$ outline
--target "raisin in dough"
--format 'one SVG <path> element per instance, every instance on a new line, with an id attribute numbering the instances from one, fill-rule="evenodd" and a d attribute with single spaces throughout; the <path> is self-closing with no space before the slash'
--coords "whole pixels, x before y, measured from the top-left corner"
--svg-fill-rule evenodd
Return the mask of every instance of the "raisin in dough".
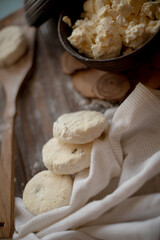
<path id="1" fill-rule="evenodd" d="M 17 26 L 12 25 L 4 28 L 0 31 L 0 67 L 8 67 L 12 65 L 20 59 L 25 53 L 28 47 L 28 42 L 26 37 L 21 28 Z"/>
<path id="2" fill-rule="evenodd" d="M 108 124 L 106 117 L 101 113 L 96 111 L 79 111 L 77 112 L 64 114 L 57 119 L 58 120 L 54 122 L 53 127 L 53 133 L 54 137 L 65 143 L 78 144 L 83 144 L 87 143 L 92 142 L 100 136 L 104 130 L 105 129 L 107 128 Z"/>
<path id="3" fill-rule="evenodd" d="M 82 170 L 89 167 L 90 165 L 91 152 L 92 148 L 92 143 L 84 144 L 72 144 L 64 143 L 55 138 L 51 138 L 43 147 L 42 152 L 43 161 L 45 166 L 56 174 L 62 175 L 69 174 L 73 174 Z"/>
<path id="4" fill-rule="evenodd" d="M 52 172 L 51 172 L 47 170 L 40 172 L 37 174 L 26 184 L 23 195 L 23 202 L 26 209 L 33 214 L 36 215 L 55 209 L 64 206 L 69 205 L 72 189 L 72 184 L 73 184 L 72 180 L 70 176 L 60 176 L 56 175 Z"/>

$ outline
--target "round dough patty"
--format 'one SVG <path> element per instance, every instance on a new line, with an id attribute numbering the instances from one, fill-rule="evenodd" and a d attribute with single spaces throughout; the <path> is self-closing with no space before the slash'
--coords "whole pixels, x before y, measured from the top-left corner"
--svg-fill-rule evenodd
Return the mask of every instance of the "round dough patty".
<path id="1" fill-rule="evenodd" d="M 101 135 L 104 130 L 105 129 L 106 129 L 108 124 L 107 120 L 103 114 L 99 112 L 95 111 L 79 111 L 77 112 L 64 114 L 57 119 L 58 120 L 54 122 L 53 127 L 53 135 L 61 141 L 65 143 L 79 144 L 83 144 L 87 143 L 92 142 Z"/>
<path id="2" fill-rule="evenodd" d="M 15 63 L 16 62 L 23 56 L 26 51 L 28 47 L 28 42 L 26 37 L 21 28 L 13 25 L 14 26 L 8 26 L 4 28 L 0 31 L 0 66 L 3 67 L 8 67 Z"/>
<path id="3" fill-rule="evenodd" d="M 45 167 L 57 174 L 63 175 L 68 174 L 73 174 L 82 170 L 89 167 L 90 165 L 91 152 L 92 148 L 92 143 L 84 144 L 72 144 L 64 143 L 55 138 L 52 138 L 43 146 L 42 153 L 43 160 Z"/>
<path id="4" fill-rule="evenodd" d="M 73 182 L 70 176 L 61 176 L 55 175 L 53 172 L 46 170 L 35 175 L 26 185 L 23 194 L 23 202 L 26 209 L 33 214 L 36 215 L 55 209 L 64 206 L 69 205 L 72 190 L 72 186 Z"/>

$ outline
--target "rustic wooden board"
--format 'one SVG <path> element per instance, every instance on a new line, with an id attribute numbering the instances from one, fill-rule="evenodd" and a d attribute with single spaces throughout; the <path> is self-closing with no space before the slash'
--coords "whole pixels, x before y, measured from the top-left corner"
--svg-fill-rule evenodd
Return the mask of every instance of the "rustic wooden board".
<path id="1" fill-rule="evenodd" d="M 25 28 L 22 28 L 28 40 L 29 48 L 25 55 L 17 62 L 12 66 L 8 68 L 0 68 L 0 82 L 2 85 L 6 96 L 5 101 L 4 121 L 3 134 L 1 146 L 0 159 L 0 227 L 0 238 L 12 236 L 14 229 L 14 150 L 13 146 L 14 140 L 14 131 L 16 112 L 16 100 L 20 89 L 23 83 L 27 78 L 31 71 L 34 58 L 34 49 L 35 43 L 36 29 L 32 27 L 25 26 Z"/>
<path id="2" fill-rule="evenodd" d="M 38 172 L 44 169 L 41 152 L 43 146 L 52 136 L 52 129 L 53 121 L 57 119 L 58 116 L 64 113 L 84 109 L 91 109 L 103 111 L 112 106 L 109 102 L 94 99 L 90 100 L 81 96 L 74 88 L 72 82 L 71 77 L 62 72 L 61 61 L 61 56 L 63 51 L 57 35 L 57 24 L 53 17 L 53 19 L 51 19 L 40 27 L 37 32 L 36 47 L 34 67 L 29 79 L 25 82 L 20 92 L 17 105 L 17 115 L 15 127 L 15 144 L 14 142 L 15 150 L 15 195 L 21 197 L 26 182 L 34 175 Z M 16 12 L 0 22 L 0 29 L 7 25 L 13 24 L 22 25 L 20 26 L 26 25 L 23 8 Z M 0 144 L 3 131 L 3 118 L 5 102 L 5 98 L 1 85 L 0 88 Z"/>
<path id="3" fill-rule="evenodd" d="M 57 34 L 57 23 L 54 17 L 39 27 L 37 33 L 35 59 L 33 71 L 28 80 L 24 84 L 20 92 L 18 100 L 17 113 L 15 128 L 15 195 L 21 197 L 26 182 L 34 175 L 45 168 L 42 162 L 42 154 L 41 154 L 43 145 L 52 137 L 52 129 L 53 121 L 57 119 L 57 117 L 66 112 L 70 112 L 83 109 L 98 110 L 102 112 L 114 105 L 103 100 L 85 98 L 75 90 L 72 81 L 72 77 L 63 73 L 61 65 L 61 57 L 64 50 L 59 41 Z M 27 24 L 24 15 L 23 9 L 21 9 L 0 22 L 0 29 L 7 25 L 13 24 L 17 24 L 22 26 Z M 3 131 L 3 118 L 5 102 L 5 98 L 1 85 L 0 88 L 0 144 Z M 157 180 L 157 187 L 155 191 L 159 190 L 159 181 Z M 131 71 L 130 75 L 135 76 Z"/>

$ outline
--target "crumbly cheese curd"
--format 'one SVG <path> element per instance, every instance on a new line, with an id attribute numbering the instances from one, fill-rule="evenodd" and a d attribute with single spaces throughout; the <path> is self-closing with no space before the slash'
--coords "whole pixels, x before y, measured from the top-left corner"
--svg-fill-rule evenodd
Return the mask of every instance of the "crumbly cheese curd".
<path id="1" fill-rule="evenodd" d="M 90 58 L 97 59 L 105 59 L 112 58 L 127 54 L 135 50 L 140 47 L 151 37 L 160 29 L 160 3 L 158 0 L 154 2 L 143 0 L 86 0 L 83 5 L 84 10 L 81 14 L 81 18 L 76 21 L 72 27 L 73 30 L 71 34 L 68 38 L 68 41 L 82 54 Z M 69 25 L 70 21 L 66 18 L 64 18 L 65 22 Z"/>

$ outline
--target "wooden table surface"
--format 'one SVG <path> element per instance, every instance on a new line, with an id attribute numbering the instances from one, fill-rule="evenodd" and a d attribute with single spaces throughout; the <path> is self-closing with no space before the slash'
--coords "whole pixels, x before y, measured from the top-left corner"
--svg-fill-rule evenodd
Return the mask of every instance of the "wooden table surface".
<path id="1" fill-rule="evenodd" d="M 74 88 L 70 76 L 63 74 L 61 66 L 61 53 L 64 51 L 59 41 L 57 34 L 57 24 L 54 18 L 48 21 L 39 27 L 37 31 L 35 53 L 34 67 L 32 73 L 23 86 L 19 94 L 17 104 L 17 115 L 16 119 L 14 140 L 15 158 L 15 196 L 21 197 L 23 192 L 24 187 L 27 181 L 34 175 L 45 168 L 42 161 L 42 147 L 52 136 L 52 126 L 54 121 L 62 114 L 67 112 L 71 112 L 83 109 L 98 110 L 103 112 L 108 108 L 113 106 L 108 102 L 94 99 L 90 100 L 81 96 Z M 23 9 L 21 9 L 1 21 L 0 22 L 0 29 L 8 25 L 14 24 L 22 26 L 27 24 L 25 18 Z M 5 98 L 2 87 L 0 85 L 0 143 L 1 143 L 3 131 L 3 117 L 5 102 Z"/>

